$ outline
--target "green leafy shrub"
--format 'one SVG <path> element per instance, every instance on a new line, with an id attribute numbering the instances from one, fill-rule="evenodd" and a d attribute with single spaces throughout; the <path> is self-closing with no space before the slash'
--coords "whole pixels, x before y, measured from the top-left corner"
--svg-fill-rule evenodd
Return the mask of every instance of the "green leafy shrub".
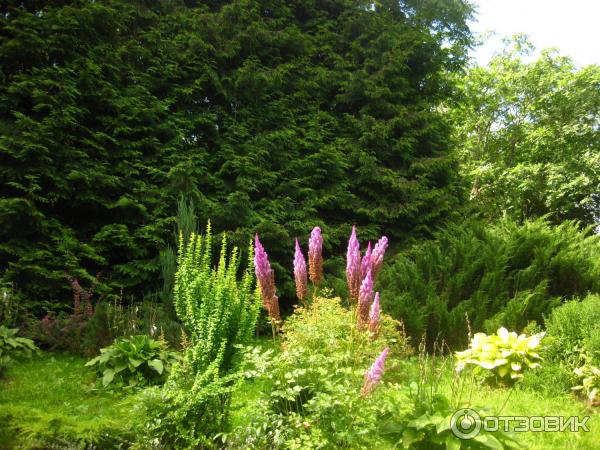
<path id="1" fill-rule="evenodd" d="M 574 369 L 573 372 L 577 379 L 579 384 L 571 388 L 576 391 L 580 391 L 586 398 L 590 406 L 600 406 L 600 368 L 593 365 L 587 362 L 585 364 Z"/>
<path id="2" fill-rule="evenodd" d="M 206 235 L 202 236 L 192 233 L 187 244 L 180 239 L 174 290 L 175 311 L 185 327 L 188 342 L 184 348 L 182 360 L 176 364 L 163 390 L 149 392 L 146 401 L 150 418 L 147 429 L 147 442 L 158 442 L 173 448 L 215 447 L 214 436 L 226 428 L 229 412 L 228 407 L 232 393 L 242 375 L 240 368 L 241 358 L 239 345 L 248 343 L 253 334 L 260 306 L 260 295 L 253 285 L 252 247 L 249 251 L 249 262 L 241 280 L 238 280 L 239 256 L 237 248 L 228 253 L 226 239 L 224 235 L 217 267 L 212 267 L 211 254 L 212 238 L 209 225 Z"/>
<path id="3" fill-rule="evenodd" d="M 543 333 L 528 337 L 524 334 L 518 335 L 514 332 L 508 332 L 503 326 L 493 336 L 482 333 L 475 334 L 467 350 L 456 353 L 456 370 L 461 371 L 467 367 L 474 367 L 474 372 L 488 378 L 494 377 L 498 381 L 505 382 L 523 379 L 523 371 L 541 367 L 540 363 L 542 359 L 539 353 Z"/>
<path id="4" fill-rule="evenodd" d="M 261 380 L 266 384 L 260 397 L 250 408 L 253 415 L 228 436 L 230 445 L 237 448 L 376 448 L 380 438 L 377 434 L 379 416 L 395 407 L 386 397 L 383 389 L 376 389 L 368 395 L 361 395 L 365 372 L 385 347 L 390 347 L 390 356 L 386 361 L 384 378 L 393 378 L 398 372 L 400 358 L 409 354 L 410 349 L 401 324 L 385 314 L 381 314 L 381 326 L 377 336 L 357 329 L 355 310 L 342 307 L 340 298 L 315 297 L 309 306 L 298 308 L 283 324 L 281 352 L 272 357 L 270 351 L 250 353 L 248 359 L 255 361 L 247 372 L 248 376 Z"/>
<path id="5" fill-rule="evenodd" d="M 171 370 L 172 365 L 179 359 L 179 355 L 175 352 L 168 349 L 165 343 L 153 339 L 146 335 L 136 335 L 128 339 L 122 338 L 117 339 L 113 344 L 100 350 L 101 354 L 86 363 L 86 366 L 94 367 L 102 377 L 103 388 L 112 385 L 118 387 L 132 388 L 164 383 Z"/>
<path id="6" fill-rule="evenodd" d="M 582 300 L 573 300 L 565 303 L 552 311 L 546 321 L 546 325 L 548 334 L 546 354 L 548 358 L 556 361 L 563 362 L 572 367 L 579 366 L 582 362 L 582 354 L 587 353 L 592 363 L 600 366 L 600 295 L 588 295 Z"/>
<path id="7" fill-rule="evenodd" d="M 398 255 L 383 269 L 379 279 L 382 295 L 382 307 L 394 317 L 404 321 L 409 336 L 418 339 L 427 331 L 429 349 L 435 339 L 443 339 L 450 347 L 457 348 L 466 345 L 469 323 L 474 332 L 494 332 L 501 326 L 520 331 L 532 321 L 542 324 L 546 316 L 565 299 L 583 296 L 590 292 L 600 292 L 600 237 L 591 234 L 589 229 L 581 230 L 575 222 L 566 222 L 556 227 L 540 219 L 520 225 L 507 220 L 493 225 L 471 220 L 462 224 L 452 225 L 436 234 L 435 239 L 416 246 L 407 253 Z"/>
<path id="8" fill-rule="evenodd" d="M 37 351 L 37 348 L 32 340 L 27 338 L 17 336 L 19 329 L 10 329 L 3 325 L 0 325 L 0 376 L 3 370 L 14 360 L 20 357 L 29 357 L 33 351 Z"/>

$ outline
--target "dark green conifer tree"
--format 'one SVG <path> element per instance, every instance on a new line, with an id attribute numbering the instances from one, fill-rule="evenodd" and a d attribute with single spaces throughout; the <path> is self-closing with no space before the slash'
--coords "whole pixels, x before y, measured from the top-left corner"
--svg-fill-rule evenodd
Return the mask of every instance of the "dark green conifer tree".
<path id="1" fill-rule="evenodd" d="M 65 270 L 83 279 L 105 268 L 105 288 L 121 286 L 138 293 L 158 288 L 158 250 L 169 240 L 178 196 L 192 197 L 201 222 L 211 218 L 215 230 L 230 230 L 233 243 L 244 247 L 250 234 L 258 231 L 282 277 L 291 264 L 293 236 L 304 236 L 314 224 L 323 227 L 327 253 L 341 249 L 353 223 L 360 225 L 367 239 L 386 233 L 395 243 L 411 235 L 426 233 L 450 212 L 458 197 L 454 165 L 449 156 L 448 128 L 439 107 L 452 93 L 445 73 L 460 66 L 470 37 L 465 22 L 470 10 L 466 2 L 444 0 L 439 10 L 430 2 L 333 0 L 242 0 L 217 2 L 171 1 L 79 1 L 65 2 L 5 2 L 0 21 L 0 265 L 31 301 L 68 299 L 68 287 L 61 276 Z"/>

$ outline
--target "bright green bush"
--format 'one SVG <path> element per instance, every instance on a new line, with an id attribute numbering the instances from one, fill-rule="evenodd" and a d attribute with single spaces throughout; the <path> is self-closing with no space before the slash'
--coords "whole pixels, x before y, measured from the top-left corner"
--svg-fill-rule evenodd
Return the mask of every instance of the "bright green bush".
<path id="1" fill-rule="evenodd" d="M 158 442 L 169 448 L 209 448 L 215 446 L 214 436 L 226 428 L 229 414 L 228 406 L 237 381 L 242 375 L 240 370 L 241 356 L 239 346 L 247 343 L 252 338 L 260 306 L 260 295 L 253 285 L 252 249 L 249 250 L 249 262 L 241 280 L 238 280 L 239 256 L 237 248 L 227 252 L 227 242 L 224 235 L 217 267 L 212 266 L 212 238 L 209 225 L 206 235 L 202 236 L 192 233 L 187 244 L 180 239 L 174 290 L 175 311 L 185 327 L 187 343 L 184 347 L 182 360 L 176 364 L 163 390 L 148 392 L 146 402 L 150 419 L 147 426 L 148 442 Z"/>
<path id="2" fill-rule="evenodd" d="M 17 336 L 19 329 L 10 329 L 3 325 L 0 325 L 0 374 L 14 360 L 20 357 L 29 357 L 33 351 L 37 351 L 37 348 L 32 340 L 30 339 Z"/>
<path id="3" fill-rule="evenodd" d="M 344 308 L 339 298 L 316 297 L 308 308 L 298 308 L 283 324 L 281 352 L 276 354 L 251 352 L 249 358 L 255 362 L 247 371 L 249 377 L 262 379 L 265 383 L 260 399 L 250 407 L 253 415 L 229 435 L 230 444 L 235 448 L 375 448 L 382 439 L 376 432 L 379 426 L 378 417 L 395 407 L 378 388 L 366 396 L 361 395 L 365 372 L 385 347 L 390 347 L 390 357 L 386 359 L 384 380 L 397 374 L 399 359 L 411 352 L 400 323 L 385 315 L 381 315 L 381 327 L 377 336 L 357 329 L 355 311 Z"/>
<path id="4" fill-rule="evenodd" d="M 469 325 L 474 332 L 493 332 L 502 326 L 519 331 L 532 321 L 542 324 L 546 316 L 565 299 L 583 296 L 590 292 L 600 292 L 600 238 L 568 221 L 555 227 L 541 219 L 519 225 L 508 220 L 492 225 L 473 221 L 451 226 L 437 233 L 434 240 L 416 246 L 407 253 L 399 255 L 383 268 L 379 281 L 382 292 L 382 307 L 394 317 L 403 321 L 410 336 L 419 339 L 426 331 L 430 349 L 436 339 L 442 339 L 453 348 L 466 346 Z"/>
<path id="5" fill-rule="evenodd" d="M 109 385 L 128 388 L 159 384 L 164 382 L 171 370 L 172 365 L 179 360 L 179 355 L 175 352 L 168 349 L 166 343 L 153 339 L 146 335 L 135 335 L 128 339 L 120 338 L 108 347 L 100 349 L 101 354 L 87 362 L 86 366 L 94 367 L 102 377 L 103 388 Z"/>
<path id="6" fill-rule="evenodd" d="M 548 332 L 546 353 L 548 358 L 556 361 L 563 362 L 572 367 L 579 366 L 582 362 L 581 358 L 584 353 L 588 354 L 593 364 L 600 365 L 600 295 L 588 295 L 582 300 L 572 300 L 553 310 L 546 321 L 547 332 Z"/>
<path id="7" fill-rule="evenodd" d="M 529 337 L 523 334 L 519 335 L 502 327 L 493 336 L 482 333 L 475 334 L 467 350 L 455 353 L 456 361 L 456 370 L 461 371 L 467 367 L 473 367 L 474 373 L 483 375 L 484 378 L 494 378 L 498 381 L 505 382 L 512 382 L 523 378 L 523 372 L 528 369 L 533 369 L 541 367 L 540 363 L 542 359 L 539 354 L 543 332 Z"/>

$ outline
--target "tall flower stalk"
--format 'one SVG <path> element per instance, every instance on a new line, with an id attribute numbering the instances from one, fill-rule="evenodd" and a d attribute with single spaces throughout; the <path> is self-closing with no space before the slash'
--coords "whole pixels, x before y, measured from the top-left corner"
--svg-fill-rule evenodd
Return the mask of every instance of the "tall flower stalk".
<path id="1" fill-rule="evenodd" d="M 379 291 L 375 295 L 373 302 L 370 308 L 369 315 L 369 330 L 375 335 L 379 332 L 380 316 L 380 310 Z"/>
<path id="2" fill-rule="evenodd" d="M 347 254 L 346 276 L 350 300 L 356 302 L 358 301 L 361 280 L 360 273 L 361 266 L 360 251 L 360 245 L 356 235 L 356 229 L 353 225 L 351 235 L 348 243 Z"/>
<path id="3" fill-rule="evenodd" d="M 368 270 L 371 269 L 372 271 L 372 249 L 371 244 L 369 241 L 367 249 L 364 256 L 361 261 L 361 265 L 360 274 L 361 280 L 365 278 L 366 275 Z"/>
<path id="4" fill-rule="evenodd" d="M 363 386 L 361 390 L 361 395 L 365 396 L 369 394 L 374 390 L 376 386 L 380 381 L 383 375 L 384 371 L 384 365 L 387 357 L 389 353 L 389 349 L 387 346 L 376 359 L 372 366 L 365 372 L 364 378 L 364 382 Z"/>
<path id="5" fill-rule="evenodd" d="M 321 229 L 318 227 L 314 227 L 311 233 L 309 241 L 309 273 L 310 279 L 315 286 L 319 286 L 323 279 L 323 260 L 322 253 L 323 239 L 321 233 Z"/>
<path id="6" fill-rule="evenodd" d="M 298 298 L 303 303 L 307 295 L 307 269 L 305 259 L 299 244 L 298 240 L 297 238 L 295 242 L 294 269 L 294 276 L 296 288 L 296 294 Z"/>
<path id="7" fill-rule="evenodd" d="M 369 268 L 365 277 L 362 282 L 360 289 L 358 303 L 358 325 L 361 327 L 368 323 L 369 319 L 369 312 L 373 298 L 373 281 L 371 269 Z"/>
<path id="8" fill-rule="evenodd" d="M 274 272 L 269 263 L 268 256 L 261 243 L 257 234 L 255 237 L 255 253 L 254 260 L 255 272 L 260 290 L 263 304 L 269 316 L 274 324 L 279 323 L 281 319 L 280 316 L 278 298 L 276 294 Z"/>
<path id="9" fill-rule="evenodd" d="M 371 264 L 373 273 L 373 277 L 376 278 L 383 264 L 383 260 L 386 250 L 388 246 L 388 240 L 386 236 L 382 236 L 379 240 L 375 246 L 372 253 L 371 258 Z"/>

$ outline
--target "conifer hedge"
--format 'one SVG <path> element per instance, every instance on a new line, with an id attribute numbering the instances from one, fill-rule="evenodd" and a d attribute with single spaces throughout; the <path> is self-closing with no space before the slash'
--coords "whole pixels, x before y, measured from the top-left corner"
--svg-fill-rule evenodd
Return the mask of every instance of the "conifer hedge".
<path id="1" fill-rule="evenodd" d="M 449 156 L 448 126 L 441 116 L 439 106 L 453 95 L 445 73 L 461 66 L 470 37 L 466 22 L 471 9 L 464 1 L 377 1 L 338 0 L 132 1 L 8 1 L 0 5 L 0 268 L 34 308 L 58 308 L 70 298 L 64 272 L 85 281 L 102 269 L 103 291 L 138 295 L 158 289 L 158 251 L 171 240 L 176 200 L 182 194 L 192 199 L 202 221 L 210 218 L 216 230 L 230 230 L 232 243 L 244 247 L 249 237 L 258 231 L 277 261 L 291 261 L 293 236 L 303 235 L 316 224 L 322 227 L 330 247 L 341 246 L 354 223 L 374 238 L 384 231 L 392 240 L 427 232 L 453 209 L 459 195 L 455 181 L 456 170 Z"/>

